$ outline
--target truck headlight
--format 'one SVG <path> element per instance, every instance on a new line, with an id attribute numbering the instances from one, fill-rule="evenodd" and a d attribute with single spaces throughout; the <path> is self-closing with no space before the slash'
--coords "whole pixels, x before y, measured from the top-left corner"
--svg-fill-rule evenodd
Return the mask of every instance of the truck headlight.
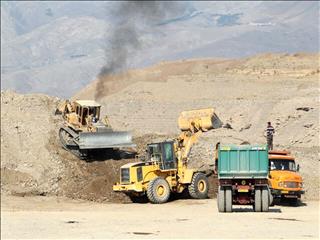
<path id="1" fill-rule="evenodd" d="M 279 187 L 283 187 L 284 186 L 284 182 L 279 182 L 278 185 Z"/>
<path id="2" fill-rule="evenodd" d="M 301 182 L 298 183 L 299 188 L 303 188 L 303 183 Z"/>

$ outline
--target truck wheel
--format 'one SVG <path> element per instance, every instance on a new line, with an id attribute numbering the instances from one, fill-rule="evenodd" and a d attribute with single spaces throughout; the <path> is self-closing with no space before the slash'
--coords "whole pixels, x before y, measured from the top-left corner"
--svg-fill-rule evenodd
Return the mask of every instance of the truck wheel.
<path id="1" fill-rule="evenodd" d="M 224 189 L 220 186 L 219 185 L 218 192 L 218 200 L 217 198 L 218 210 L 220 212 L 225 212 L 225 193 Z"/>
<path id="2" fill-rule="evenodd" d="M 269 208 L 269 192 L 267 187 L 264 187 L 261 192 L 262 192 L 261 204 L 262 206 L 262 212 L 268 212 Z"/>
<path id="3" fill-rule="evenodd" d="M 188 190 L 191 197 L 197 199 L 203 199 L 208 198 L 208 187 L 209 185 L 208 180 L 205 174 L 198 172 L 193 175 L 192 180 L 189 186 L 188 185 Z"/>
<path id="4" fill-rule="evenodd" d="M 147 189 L 147 196 L 150 202 L 152 203 L 159 204 L 167 202 L 170 196 L 170 188 L 168 183 L 165 179 L 158 177 L 154 179 L 150 181 L 150 182 Z"/>
<path id="5" fill-rule="evenodd" d="M 255 194 L 254 210 L 256 212 L 261 212 L 261 190 L 259 189 L 255 189 L 255 192 L 254 196 Z"/>
<path id="6" fill-rule="evenodd" d="M 232 212 L 232 190 L 231 188 L 227 188 L 225 191 L 225 211 L 228 212 Z"/>
<path id="7" fill-rule="evenodd" d="M 270 188 L 269 190 L 269 204 L 270 206 L 274 206 L 275 205 L 274 196 L 272 194 Z"/>

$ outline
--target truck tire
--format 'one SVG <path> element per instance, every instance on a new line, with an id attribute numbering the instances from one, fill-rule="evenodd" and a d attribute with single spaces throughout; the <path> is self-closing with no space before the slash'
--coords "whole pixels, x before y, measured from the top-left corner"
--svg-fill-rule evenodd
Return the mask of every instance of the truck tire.
<path id="1" fill-rule="evenodd" d="M 160 177 L 158 177 L 150 181 L 147 190 L 147 196 L 150 202 L 156 204 L 161 204 L 167 202 L 170 196 L 170 192 L 171 192 L 168 182 L 164 179 Z"/>
<path id="2" fill-rule="evenodd" d="M 232 212 L 232 189 L 230 188 L 226 188 L 225 191 L 225 211 L 228 212 Z"/>
<path id="3" fill-rule="evenodd" d="M 209 186 L 208 180 L 205 174 L 198 172 L 196 173 L 194 173 L 190 185 L 188 186 L 188 190 L 191 197 L 195 199 L 203 199 L 208 198 L 208 194 Z"/>
<path id="4" fill-rule="evenodd" d="M 217 200 L 218 210 L 220 212 L 225 212 L 225 193 L 224 189 L 220 186 L 219 185 L 218 192 L 218 196 Z"/>
<path id="5" fill-rule="evenodd" d="M 272 194 L 270 188 L 269 191 L 269 206 L 274 206 L 275 205 L 274 196 Z"/>
<path id="6" fill-rule="evenodd" d="M 255 197 L 254 206 L 254 211 L 257 212 L 261 212 L 261 190 L 259 189 L 255 189 L 254 199 Z"/>
<path id="7" fill-rule="evenodd" d="M 268 187 L 264 187 L 261 191 L 262 192 L 261 195 L 262 195 L 261 202 L 261 209 L 262 207 L 261 211 L 264 212 L 268 212 L 269 208 L 269 192 Z"/>

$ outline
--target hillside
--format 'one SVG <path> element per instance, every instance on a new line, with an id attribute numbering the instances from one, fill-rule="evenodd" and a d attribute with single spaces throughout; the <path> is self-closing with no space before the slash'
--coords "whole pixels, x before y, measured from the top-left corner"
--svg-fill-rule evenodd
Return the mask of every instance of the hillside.
<path id="1" fill-rule="evenodd" d="M 304 179 L 307 199 L 318 199 L 319 187 L 318 177 L 319 173 L 319 103 L 318 98 L 319 54 L 266 54 L 238 60 L 212 59 L 193 60 L 173 62 L 164 62 L 148 68 L 133 71 L 106 79 L 104 96 L 99 100 L 103 105 L 103 113 L 108 114 L 111 124 L 117 130 L 132 130 L 139 152 L 143 152 L 144 145 L 149 141 L 170 138 L 178 134 L 177 119 L 180 111 L 196 108 L 214 107 L 218 115 L 225 124 L 229 123 L 232 128 L 222 128 L 205 133 L 192 150 L 190 158 L 190 165 L 204 168 L 213 163 L 214 145 L 218 142 L 239 144 L 244 142 L 257 143 L 264 143 L 263 132 L 267 121 L 271 121 L 276 129 L 275 148 L 289 149 L 296 158 L 301 167 L 301 173 Z M 125 201 L 122 195 L 112 193 L 111 188 L 113 183 L 118 180 L 119 168 L 122 164 L 135 160 L 131 159 L 124 160 L 100 159 L 90 162 L 79 160 L 61 148 L 57 135 L 58 127 L 62 123 L 60 117 L 52 115 L 60 99 L 38 94 L 29 94 L 23 95 L 4 90 L 1 94 L 1 193 L 23 196 L 28 195 L 54 195 L 98 201 Z M 94 98 L 96 83 L 94 82 L 78 93 L 74 98 Z"/>

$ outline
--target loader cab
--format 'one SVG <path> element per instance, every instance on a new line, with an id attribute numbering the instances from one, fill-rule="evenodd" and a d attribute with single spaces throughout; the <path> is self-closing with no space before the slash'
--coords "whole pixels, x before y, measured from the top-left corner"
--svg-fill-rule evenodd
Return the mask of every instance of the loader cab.
<path id="1" fill-rule="evenodd" d="M 158 164 L 159 164 L 161 170 L 165 170 L 176 169 L 177 162 L 174 151 L 174 145 L 173 141 L 166 141 L 164 142 L 156 143 L 152 143 L 147 145 L 147 153 L 148 161 Z"/>
<path id="2" fill-rule="evenodd" d="M 89 118 L 93 123 L 98 122 L 98 121 L 100 117 L 100 113 L 101 105 L 94 101 L 90 100 L 79 100 L 75 102 L 75 110 L 78 117 L 78 120 L 81 126 L 87 126 L 89 123 L 88 124 Z"/>

